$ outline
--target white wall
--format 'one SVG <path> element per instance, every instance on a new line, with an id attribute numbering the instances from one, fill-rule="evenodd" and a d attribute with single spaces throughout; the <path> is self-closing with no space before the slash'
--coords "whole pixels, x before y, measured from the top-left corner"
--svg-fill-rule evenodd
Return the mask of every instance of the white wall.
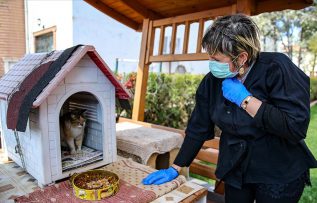
<path id="1" fill-rule="evenodd" d="M 72 0 L 26 0 L 27 14 L 27 18 L 28 20 L 26 24 L 28 32 L 27 34 L 28 40 L 27 42 L 30 52 L 34 52 L 33 32 L 39 31 L 43 29 L 42 26 L 44 25 L 45 28 L 50 28 L 48 27 L 56 26 L 56 50 L 62 50 L 72 46 L 73 45 L 72 32 L 72 4 L 73 4 Z M 41 24 L 42 25 L 38 26 L 37 18 L 41 18 Z"/>
<path id="2" fill-rule="evenodd" d="M 101 56 L 112 70 L 116 69 L 115 68 L 115 58 L 134 59 L 139 59 L 139 55 L 141 42 L 141 33 L 133 30 L 104 14 L 98 10 L 82 0 L 74 0 L 73 3 L 73 40 L 74 44 L 88 44 L 93 45 Z M 129 68 L 134 67 L 135 71 L 137 70 L 137 63 L 120 63 L 120 69 Z"/>

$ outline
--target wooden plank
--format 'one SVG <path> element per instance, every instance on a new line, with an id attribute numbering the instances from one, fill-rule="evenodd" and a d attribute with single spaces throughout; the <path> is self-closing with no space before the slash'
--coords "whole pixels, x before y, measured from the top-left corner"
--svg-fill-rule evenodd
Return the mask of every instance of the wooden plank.
<path id="1" fill-rule="evenodd" d="M 215 137 L 214 139 L 206 141 L 205 142 L 203 146 L 203 147 L 210 148 L 219 149 L 219 140 L 220 142 L 219 138 Z"/>
<path id="2" fill-rule="evenodd" d="M 165 28 L 166 27 L 162 26 L 160 28 L 160 33 L 159 46 L 158 55 L 162 55 L 163 53 L 164 42 L 165 32 Z"/>
<path id="3" fill-rule="evenodd" d="M 142 36 L 141 46 L 140 53 L 140 58 L 138 66 L 136 83 L 135 92 L 134 102 L 132 115 L 132 119 L 134 120 L 143 121 L 144 119 L 145 98 L 148 78 L 149 69 L 149 65 L 146 64 L 146 49 L 148 45 L 148 41 L 149 23 L 149 19 L 145 19 L 143 23 Z"/>
<path id="4" fill-rule="evenodd" d="M 214 167 L 205 165 L 200 163 L 196 160 L 194 160 L 190 166 L 189 171 L 192 173 L 207 177 L 214 180 L 218 180 L 217 179 L 215 175 L 215 169 Z"/>
<path id="5" fill-rule="evenodd" d="M 85 1 L 100 11 L 108 15 L 118 21 L 122 23 L 135 30 L 138 30 L 139 26 L 139 23 L 136 22 L 118 12 L 109 7 L 101 1 L 97 0 L 83 0 Z"/>
<path id="6" fill-rule="evenodd" d="M 121 2 L 133 10 L 144 18 L 148 18 L 152 20 L 156 19 L 160 19 L 164 17 L 163 16 L 153 11 L 152 10 L 145 7 L 135 0 L 120 0 L 120 2 Z"/>
<path id="7" fill-rule="evenodd" d="M 207 188 L 204 188 L 200 190 L 191 195 L 185 199 L 179 202 L 182 203 L 191 203 L 196 202 L 202 198 L 207 195 L 208 191 Z"/>
<path id="8" fill-rule="evenodd" d="M 197 153 L 196 159 L 203 161 L 209 162 L 210 163 L 217 164 L 219 151 L 218 149 L 208 148 L 206 149 L 201 149 L 198 154 Z"/>
<path id="9" fill-rule="evenodd" d="M 254 14 L 255 10 L 255 1 L 253 0 L 240 0 L 238 1 L 237 1 L 236 5 L 237 13 L 243 13 L 247 15 L 251 15 Z"/>
<path id="10" fill-rule="evenodd" d="M 163 25 L 167 26 L 166 25 L 178 24 L 183 23 L 187 21 L 197 21 L 202 18 L 214 18 L 218 16 L 223 15 L 231 14 L 232 12 L 232 6 L 226 6 L 228 7 L 224 7 L 216 9 L 212 9 L 205 11 L 198 12 L 184 15 L 157 20 L 154 21 L 153 24 L 154 27 L 158 27 Z"/>
<path id="11" fill-rule="evenodd" d="M 119 123 L 122 122 L 129 122 L 141 125 L 147 127 L 151 128 L 155 128 L 164 130 L 177 133 L 181 134 L 184 138 L 185 134 L 184 130 L 177 129 L 169 127 L 153 124 L 145 122 L 133 120 L 121 117 L 119 119 Z"/>
<path id="12" fill-rule="evenodd" d="M 144 63 L 149 64 L 150 64 L 149 59 L 149 57 L 153 55 L 154 44 L 155 36 L 155 28 L 153 28 L 153 22 L 154 21 L 150 20 L 149 26 L 149 30 L 148 43 L 147 41 L 148 45 L 148 48 L 146 54 L 146 62 Z"/>
<path id="13" fill-rule="evenodd" d="M 150 56 L 150 62 L 164 62 L 181 61 L 189 61 L 204 60 L 208 60 L 208 55 L 205 53 L 192 53 L 188 54 L 172 54 L 164 55 Z"/>
<path id="14" fill-rule="evenodd" d="M 189 53 L 188 52 L 189 35 L 190 31 L 190 23 L 191 22 L 187 21 L 186 20 L 185 25 L 184 37 L 183 44 L 183 49 L 182 53 L 185 54 Z"/>
<path id="15" fill-rule="evenodd" d="M 266 1 L 260 1 L 256 3 L 255 8 L 255 14 L 259 14 L 265 12 L 279 11 L 281 10 L 288 9 L 292 9 L 296 10 L 301 9 L 308 6 L 312 5 L 313 1 L 311 0 L 306 1 L 300 0 L 291 0 L 293 1 L 285 0 L 278 0 L 280 1 L 272 0 L 268 0 Z"/>
<path id="16" fill-rule="evenodd" d="M 175 52 L 175 46 L 176 40 L 177 28 L 176 24 L 173 24 L 172 27 L 172 34 L 171 39 L 170 50 L 170 54 L 174 54 Z"/>
<path id="17" fill-rule="evenodd" d="M 199 28 L 198 32 L 197 41 L 196 53 L 201 53 L 202 46 L 201 48 L 203 34 L 204 30 L 204 19 L 200 18 L 202 19 L 199 19 Z"/>

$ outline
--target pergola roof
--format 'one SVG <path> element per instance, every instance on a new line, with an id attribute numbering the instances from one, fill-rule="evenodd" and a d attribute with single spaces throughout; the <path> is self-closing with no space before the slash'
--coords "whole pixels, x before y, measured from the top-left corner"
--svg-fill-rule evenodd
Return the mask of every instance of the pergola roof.
<path id="1" fill-rule="evenodd" d="M 237 5 L 237 10 L 244 13 L 245 8 L 250 9 L 252 15 L 256 15 L 261 13 L 289 9 L 302 9 L 312 4 L 314 0 L 84 0 L 88 3 L 102 12 L 133 29 L 139 31 L 141 31 L 143 20 L 147 18 L 151 20 L 155 20 L 160 19 L 182 15 L 214 9 L 228 6 Z"/>

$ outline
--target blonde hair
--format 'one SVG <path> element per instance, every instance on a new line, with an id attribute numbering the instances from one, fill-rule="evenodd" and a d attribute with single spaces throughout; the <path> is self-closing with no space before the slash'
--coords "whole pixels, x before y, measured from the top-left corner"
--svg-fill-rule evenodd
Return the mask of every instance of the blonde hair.
<path id="1" fill-rule="evenodd" d="M 260 42 L 259 29 L 253 20 L 249 17 L 245 15 L 241 14 L 236 14 L 234 15 L 230 15 L 217 18 L 212 25 L 208 27 L 207 31 L 206 31 L 202 40 L 202 45 L 209 55 L 212 55 L 216 53 L 220 53 L 228 56 L 233 59 L 237 57 L 240 53 L 244 51 L 248 53 L 248 57 L 247 64 L 249 65 L 253 63 L 256 59 L 260 51 Z"/>

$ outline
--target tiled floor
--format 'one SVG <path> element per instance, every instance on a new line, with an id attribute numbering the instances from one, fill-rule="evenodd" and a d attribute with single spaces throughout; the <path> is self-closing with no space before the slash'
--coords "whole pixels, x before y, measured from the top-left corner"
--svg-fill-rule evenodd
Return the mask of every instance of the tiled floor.
<path id="1" fill-rule="evenodd" d="M 13 200 L 16 196 L 20 196 L 31 192 L 38 188 L 37 181 L 31 176 L 23 170 L 23 169 L 13 162 L 7 161 L 4 153 L 1 148 L 0 151 L 0 202 L 7 203 L 14 202 Z"/>

